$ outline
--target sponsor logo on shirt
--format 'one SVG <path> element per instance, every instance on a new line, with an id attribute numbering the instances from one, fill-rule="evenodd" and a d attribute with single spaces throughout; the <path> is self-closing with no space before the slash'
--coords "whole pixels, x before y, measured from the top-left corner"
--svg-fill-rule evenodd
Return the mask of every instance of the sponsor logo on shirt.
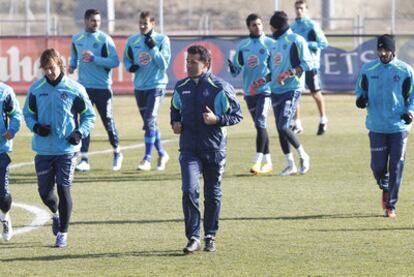
<path id="1" fill-rule="evenodd" d="M 379 76 L 375 75 L 370 76 L 371 79 L 379 79 Z"/>
<path id="2" fill-rule="evenodd" d="M 397 82 L 400 80 L 400 76 L 399 75 L 395 75 L 393 78 L 394 81 Z"/>
<path id="3" fill-rule="evenodd" d="M 48 96 L 48 93 L 40 93 L 39 96 Z"/>
<path id="4" fill-rule="evenodd" d="M 261 48 L 259 51 L 259 53 L 263 55 L 264 53 L 265 55 L 265 49 Z"/>
<path id="5" fill-rule="evenodd" d="M 150 63 L 152 60 L 151 56 L 146 52 L 141 52 L 139 55 L 139 60 L 142 65 L 146 65 Z"/>
<path id="6" fill-rule="evenodd" d="M 278 66 L 279 65 L 282 63 L 282 54 L 283 53 L 277 52 L 274 57 L 274 64 Z"/>
<path id="7" fill-rule="evenodd" d="M 209 91 L 208 90 L 204 90 L 202 94 L 204 94 L 202 95 L 206 97 L 209 96 Z"/>
<path id="8" fill-rule="evenodd" d="M 188 94 L 192 93 L 190 92 L 192 91 L 183 91 L 182 93 L 183 95 Z"/>
<path id="9" fill-rule="evenodd" d="M 249 67 L 253 69 L 254 68 L 258 65 L 258 60 L 259 60 L 257 56 L 255 55 L 250 55 L 248 58 L 247 63 Z"/>

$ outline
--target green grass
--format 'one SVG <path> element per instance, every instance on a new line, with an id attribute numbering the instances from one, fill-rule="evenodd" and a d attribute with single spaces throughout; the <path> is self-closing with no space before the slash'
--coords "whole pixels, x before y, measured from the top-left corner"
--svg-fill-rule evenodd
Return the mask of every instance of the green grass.
<path id="1" fill-rule="evenodd" d="M 54 249 L 50 223 L 29 233 L 16 236 L 9 242 L 0 242 L 0 272 L 2 276 L 200 276 L 290 276 L 375 275 L 404 276 L 413 274 L 414 268 L 412 261 L 414 243 L 412 213 L 414 206 L 412 199 L 414 174 L 412 170 L 414 151 L 409 142 L 404 180 L 401 189 L 396 220 L 383 219 L 380 204 L 380 194 L 369 168 L 368 136 L 364 126 L 365 112 L 354 108 L 354 97 L 347 95 L 326 96 L 329 119 L 328 133 L 320 138 L 315 135 L 318 122 L 317 107 L 310 96 L 302 97 L 302 113 L 305 132 L 299 137 L 311 157 L 311 171 L 304 176 L 278 177 L 276 173 L 284 168 L 285 164 L 278 142 L 273 117 L 269 120 L 272 153 L 276 172 L 269 176 L 253 177 L 248 172 L 255 150 L 255 134 L 250 116 L 244 111 L 245 120 L 239 125 L 229 129 L 228 163 L 223 183 L 223 201 L 216 253 L 199 253 L 183 257 L 181 250 L 186 243 L 181 205 L 180 176 L 177 147 L 178 141 L 169 128 L 169 98 L 164 100 L 159 122 L 164 139 L 174 140 L 164 145 L 172 158 L 165 172 L 137 172 L 135 168 L 142 157 L 143 149 L 124 150 L 124 166 L 120 172 L 111 172 L 111 153 L 91 156 L 92 172 L 76 175 L 73 190 L 74 208 L 69 233 L 69 247 L 65 249 Z M 142 123 L 132 97 L 116 97 L 114 110 L 123 146 L 143 143 Z M 15 202 L 44 207 L 38 195 L 33 165 L 11 170 L 11 188 Z M 13 164 L 32 161 L 34 154 L 30 149 L 30 135 L 24 126 L 15 141 L 15 151 L 12 155 Z M 110 148 L 100 120 L 93 131 L 92 152 Z M 15 229 L 30 223 L 32 214 L 15 207 L 12 212 Z"/>

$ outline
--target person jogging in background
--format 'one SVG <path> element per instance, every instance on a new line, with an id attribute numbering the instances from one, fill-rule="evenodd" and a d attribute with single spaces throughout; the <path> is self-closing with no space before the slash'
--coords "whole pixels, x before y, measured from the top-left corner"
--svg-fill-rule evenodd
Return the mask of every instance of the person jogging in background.
<path id="1" fill-rule="evenodd" d="M 288 23 L 288 18 L 286 13 L 282 11 L 276 11 L 272 16 L 270 20 L 270 26 L 273 34 L 273 38 L 277 41 L 270 48 L 271 57 L 270 61 L 270 74 L 255 81 L 255 86 L 260 87 L 266 82 L 270 82 L 271 95 L 272 105 L 281 147 L 288 166 L 277 175 L 282 176 L 287 176 L 294 175 L 298 173 L 305 174 L 310 169 L 310 160 L 309 156 L 305 151 L 297 136 L 290 128 L 290 123 L 293 117 L 303 89 L 302 73 L 306 71 L 311 67 L 312 63 L 307 44 L 303 37 L 293 33 Z M 293 155 L 291 152 L 290 145 L 294 147 L 298 153 L 300 162 L 299 171 L 295 163 Z"/>
<path id="2" fill-rule="evenodd" d="M 119 145 L 119 137 L 113 116 L 112 102 L 113 96 L 112 87 L 112 69 L 119 66 L 119 60 L 114 43 L 111 37 L 100 30 L 101 18 L 99 10 L 95 9 L 87 9 L 84 16 L 85 31 L 78 33 L 72 37 L 71 59 L 70 59 L 68 72 L 71 74 L 78 68 L 79 81 L 86 89 L 90 100 L 96 107 L 108 135 L 109 141 L 113 149 L 112 170 L 117 171 L 121 169 L 123 158 Z M 90 142 L 90 134 L 82 138 L 81 154 L 79 162 L 75 168 L 79 171 L 89 171 L 90 169 L 88 154 Z"/>
<path id="3" fill-rule="evenodd" d="M 188 77 L 177 82 L 172 98 L 170 111 L 172 128 L 175 134 L 180 134 L 179 150 L 180 154 L 179 159 L 180 163 L 182 180 L 182 202 L 185 226 L 185 234 L 188 241 L 182 252 L 190 254 L 201 249 L 200 238 L 200 230 L 201 216 L 199 204 L 200 190 L 200 176 L 203 176 L 204 184 L 204 215 L 203 219 L 204 231 L 204 251 L 211 252 L 216 251 L 216 236 L 219 226 L 219 219 L 221 204 L 221 183 L 226 162 L 227 132 L 223 127 L 238 124 L 242 119 L 240 106 L 232 86 L 214 75 L 209 70 L 211 63 L 211 55 L 208 49 L 199 45 L 194 45 L 187 49 L 186 65 Z"/>
<path id="4" fill-rule="evenodd" d="M 11 160 L 8 153 L 12 151 L 13 142 L 12 140 L 20 128 L 20 123 L 22 115 L 20 108 L 13 89 L 9 86 L 0 82 L 0 111 L 2 115 L 2 120 L 0 120 L 0 196 L 0 220 L 3 228 L 2 235 L 3 240 L 8 241 L 13 237 L 13 231 L 10 213 L 12 202 L 12 196 L 9 187 L 9 167 Z"/>
<path id="5" fill-rule="evenodd" d="M 134 92 L 139 112 L 143 120 L 144 124 L 143 128 L 145 132 L 144 136 L 145 148 L 144 156 L 138 165 L 136 170 L 147 171 L 151 170 L 152 152 L 154 145 L 158 153 L 157 170 L 160 171 L 164 170 L 169 159 L 168 153 L 164 150 L 161 140 L 161 134 L 157 124 L 157 119 L 159 110 L 165 91 L 166 86 L 168 82 L 167 70 L 171 57 L 170 41 L 167 36 L 154 31 L 155 24 L 155 18 L 148 10 L 140 13 L 139 23 L 140 33 L 129 37 L 126 43 L 123 58 L 125 69 L 134 74 Z"/>
<path id="6" fill-rule="evenodd" d="M 54 48 L 44 50 L 40 58 L 40 66 L 44 73 L 44 77 L 34 82 L 29 89 L 26 98 L 23 112 L 26 125 L 33 134 L 32 139 L 32 149 L 36 152 L 35 161 L 35 168 L 37 177 L 39 194 L 43 202 L 52 212 L 52 232 L 56 236 L 55 247 L 59 248 L 66 247 L 69 223 L 72 210 L 71 186 L 73 179 L 77 153 L 81 147 L 81 139 L 88 135 L 95 122 L 96 117 L 91 103 L 84 87 L 77 82 L 64 75 L 63 61 L 60 55 Z M 58 198 L 53 192 L 56 183 Z"/>
<path id="7" fill-rule="evenodd" d="M 410 130 L 414 112 L 414 96 L 412 92 L 414 83 L 413 70 L 408 64 L 398 59 L 395 55 L 395 40 L 388 34 L 378 37 L 377 44 L 377 52 L 378 58 L 363 65 L 359 73 L 355 89 L 356 97 L 356 107 L 367 110 L 365 125 L 369 132 L 371 156 L 371 169 L 378 185 L 382 192 L 381 199 L 381 205 L 384 210 L 384 217 L 396 218 L 396 206 L 399 190 L 402 180 L 408 135 L 408 131 Z"/>
<path id="8" fill-rule="evenodd" d="M 268 64 L 270 57 L 269 47 L 274 43 L 274 40 L 266 36 L 263 31 L 263 25 L 261 17 L 256 14 L 250 14 L 246 19 L 246 24 L 249 31 L 249 37 L 241 41 L 238 46 L 232 61 L 228 60 L 230 73 L 234 77 L 238 76 L 243 71 L 243 82 L 244 98 L 250 113 L 253 119 L 257 133 L 256 138 L 256 155 L 253 166 L 249 169 L 252 174 L 263 174 L 271 172 L 273 168 L 269 147 L 269 138 L 267 130 L 267 124 L 268 112 L 271 106 L 270 91 L 270 86 L 266 84 L 256 89 L 253 86 L 253 82 L 262 76 L 266 76 L 269 72 Z M 264 162 L 262 166 L 262 159 Z"/>
<path id="9" fill-rule="evenodd" d="M 313 98 L 316 102 L 320 117 L 319 127 L 318 125 L 317 135 L 322 135 L 326 132 L 328 120 L 326 113 L 324 98 L 321 91 L 320 68 L 320 58 L 321 50 L 328 47 L 328 42 L 324 34 L 316 22 L 308 17 L 308 5 L 306 0 L 297 0 L 295 4 L 296 19 L 291 26 L 292 31 L 304 37 L 308 44 L 313 62 L 313 67 L 305 72 L 305 81 L 306 85 L 310 91 Z M 298 105 L 295 121 L 293 125 L 293 130 L 297 133 L 301 133 L 303 129 L 300 118 L 300 105 Z"/>

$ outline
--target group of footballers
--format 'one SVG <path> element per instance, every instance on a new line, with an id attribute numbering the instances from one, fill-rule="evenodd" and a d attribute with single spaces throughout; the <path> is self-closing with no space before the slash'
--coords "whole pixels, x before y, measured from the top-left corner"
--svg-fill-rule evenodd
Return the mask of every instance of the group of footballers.
<path id="1" fill-rule="evenodd" d="M 96 118 L 93 108 L 95 104 L 114 150 L 112 170 L 121 170 L 123 157 L 119 145 L 119 137 L 112 114 L 111 70 L 120 64 L 112 38 L 99 30 L 101 20 L 99 10 L 91 9 L 85 12 L 85 31 L 73 36 L 70 61 L 68 67 L 69 74 L 79 69 L 79 83 L 66 77 L 61 56 L 54 48 L 45 50 L 40 57 L 40 66 L 45 75 L 31 86 L 26 97 L 23 113 L 27 127 L 33 132 L 32 148 L 36 152 L 35 163 L 40 198 L 52 213 L 52 229 L 56 238 L 55 247 L 67 247 L 67 236 L 72 206 L 70 190 L 75 168 L 80 171 L 90 171 L 88 155 L 90 132 Z M 269 173 L 273 170 L 267 130 L 268 109 L 273 108 L 281 148 L 288 166 L 277 175 L 290 176 L 298 173 L 305 174 L 310 169 L 310 158 L 296 135 L 304 130 L 300 122 L 298 108 L 303 86 L 303 78 L 317 104 L 320 116 L 317 136 L 326 133 L 328 121 L 319 80 L 320 51 L 327 46 L 327 41 L 317 24 L 306 15 L 308 7 L 306 1 L 299 0 L 295 2 L 296 19 L 290 27 L 286 12 L 276 11 L 270 19 L 271 37 L 264 35 L 262 18 L 256 14 L 249 14 L 246 20 L 249 37 L 241 41 L 234 56 L 227 61 L 232 76 L 243 74 L 244 97 L 256 129 L 256 156 L 250 172 L 257 175 Z M 188 254 L 201 249 L 200 239 L 199 176 L 204 176 L 205 208 L 204 213 L 205 251 L 216 251 L 215 238 L 218 228 L 221 200 L 221 181 L 226 161 L 226 136 L 222 127 L 238 124 L 242 119 L 240 107 L 231 85 L 210 73 L 211 55 L 201 44 L 188 47 L 186 64 L 188 77 L 177 82 L 171 102 L 171 125 L 174 132 L 180 135 L 180 162 L 182 177 L 183 207 L 187 244 L 183 251 Z M 414 108 L 412 92 L 413 81 L 412 68 L 395 58 L 395 41 L 387 35 L 378 38 L 378 59 L 364 66 L 357 83 L 357 107 L 368 109 L 367 127 L 370 131 L 371 151 L 371 167 L 378 184 L 383 192 L 381 200 L 387 217 L 395 217 L 395 206 L 401 181 L 406 142 Z M 151 156 L 154 146 L 158 152 L 157 170 L 164 170 L 170 157 L 162 147 L 160 131 L 157 125 L 157 117 L 168 80 L 166 73 L 171 57 L 170 42 L 168 36 L 154 32 L 155 18 L 149 11 L 140 13 L 139 25 L 140 33 L 129 37 L 124 50 L 123 60 L 126 70 L 134 74 L 134 93 L 137 105 L 144 122 L 145 152 L 137 170 L 151 171 Z M 12 199 L 8 185 L 9 153 L 12 149 L 12 139 L 19 130 L 22 113 L 11 86 L 0 84 L 0 111 L 4 118 L 0 123 L 0 217 L 3 227 L 3 240 L 10 240 L 13 234 L 10 213 Z M 291 146 L 298 152 L 299 166 L 294 161 Z M 80 159 L 77 164 L 77 154 L 80 150 Z M 53 192 L 56 183 L 57 197 Z M 381 98 L 378 91 L 384 92 Z M 388 95 L 390 89 L 394 94 Z"/>

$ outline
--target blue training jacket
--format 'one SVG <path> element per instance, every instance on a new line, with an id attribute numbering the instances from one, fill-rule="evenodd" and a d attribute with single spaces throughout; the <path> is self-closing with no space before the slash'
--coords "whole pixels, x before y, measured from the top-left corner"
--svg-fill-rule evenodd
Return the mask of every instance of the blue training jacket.
<path id="1" fill-rule="evenodd" d="M 298 90 L 302 90 L 304 86 L 304 80 L 303 75 L 299 77 L 295 75 L 286 79 L 284 84 L 282 85 L 277 82 L 277 77 L 282 73 L 290 69 L 300 66 L 304 72 L 311 69 L 312 65 L 312 59 L 305 39 L 301 36 L 294 33 L 289 29 L 279 37 L 270 49 L 271 53 L 271 60 L 270 64 L 271 72 L 271 81 L 270 85 L 272 94 L 282 94 L 289 91 Z"/>
<path id="2" fill-rule="evenodd" d="M 227 138 L 226 131 L 223 127 L 237 124 L 243 119 L 239 102 L 231 85 L 219 78 L 208 72 L 202 75 L 197 82 L 190 78 L 186 78 L 177 82 L 173 95 L 170 110 L 171 122 L 182 122 L 182 131 L 180 137 L 180 152 L 193 152 L 197 153 L 221 151 L 226 151 Z M 215 125 L 207 125 L 204 123 L 203 114 L 206 110 L 207 105 L 219 119 L 219 123 Z"/>
<path id="3" fill-rule="evenodd" d="M 12 88 L 4 83 L 0 83 L 0 111 L 2 118 L 0 121 L 0 153 L 4 153 L 11 152 L 13 144 L 12 140 L 5 139 L 2 135 L 7 131 L 12 132 L 13 136 L 19 131 L 22 114 L 19 105 L 19 103 Z"/>
<path id="4" fill-rule="evenodd" d="M 355 91 L 357 99 L 362 96 L 368 98 L 366 122 L 366 128 L 371 131 L 379 133 L 395 133 L 409 130 L 412 126 L 407 124 L 401 119 L 401 115 L 408 112 L 414 113 L 414 96 L 412 92 L 413 88 L 413 69 L 407 64 L 395 58 L 389 64 L 383 64 L 379 58 L 363 65 L 358 77 Z"/>
<path id="5" fill-rule="evenodd" d="M 158 88 L 165 89 L 168 82 L 167 70 L 171 58 L 170 39 L 165 35 L 152 31 L 151 36 L 157 45 L 151 49 L 145 44 L 145 35 L 141 34 L 137 34 L 129 37 L 127 40 L 123 56 L 123 62 L 127 71 L 135 73 L 134 80 L 134 86 L 135 90 L 146 90 Z M 130 70 L 133 65 L 139 66 L 136 71 Z"/>
<path id="6" fill-rule="evenodd" d="M 269 73 L 270 49 L 271 45 L 276 42 L 271 38 L 264 35 L 257 38 L 250 37 L 242 40 L 237 47 L 236 52 L 233 58 L 233 62 L 236 72 L 230 74 L 234 77 L 238 76 L 242 70 L 243 72 L 243 88 L 245 96 L 251 95 L 249 87 L 253 84 L 253 82 L 265 76 Z M 259 87 L 255 90 L 255 94 L 261 94 L 263 93 L 270 94 L 270 88 L 268 84 Z"/>
<path id="7" fill-rule="evenodd" d="M 103 32 L 99 31 L 95 32 L 88 32 L 84 31 L 77 34 L 72 37 L 72 42 L 70 64 L 71 68 L 76 69 L 79 64 L 78 79 L 79 83 L 83 85 L 85 88 L 106 89 L 111 89 L 112 81 L 112 68 L 118 67 L 120 62 L 114 43 L 111 37 Z M 92 62 L 84 62 L 82 59 L 82 53 L 87 50 L 92 52 L 94 56 Z"/>
<path id="8" fill-rule="evenodd" d="M 328 47 L 328 41 L 323 32 L 317 23 L 313 20 L 308 17 L 304 17 L 296 20 L 291 26 L 292 31 L 297 34 L 301 35 L 307 41 L 313 62 L 313 66 L 312 69 L 320 69 L 320 58 L 321 50 Z"/>
<path id="9" fill-rule="evenodd" d="M 33 133 L 32 144 L 32 149 L 40 155 L 59 155 L 77 152 L 80 150 L 81 144 L 75 146 L 70 144 L 67 139 L 74 130 L 78 130 L 81 133 L 83 138 L 88 135 L 95 122 L 96 117 L 90 101 L 84 87 L 77 82 L 65 76 L 63 76 L 59 83 L 54 86 L 44 77 L 32 84 L 27 94 L 23 111 L 24 116 L 27 127 L 33 132 L 34 124 L 51 125 L 51 133 L 46 137 L 42 137 L 35 133 Z"/>

